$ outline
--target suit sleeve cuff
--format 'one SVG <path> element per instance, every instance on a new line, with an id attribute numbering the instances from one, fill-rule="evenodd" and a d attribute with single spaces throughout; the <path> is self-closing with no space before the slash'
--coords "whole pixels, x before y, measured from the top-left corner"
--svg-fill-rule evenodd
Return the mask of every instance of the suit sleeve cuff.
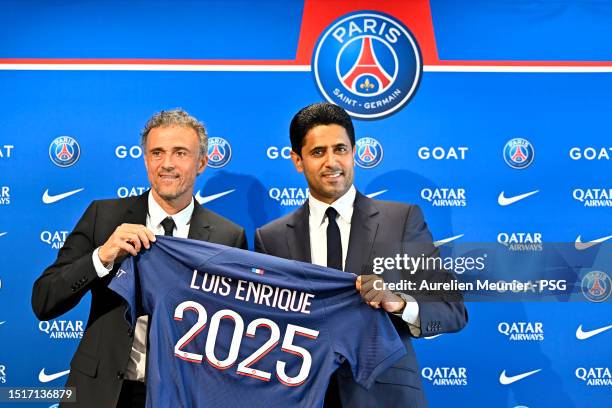
<path id="1" fill-rule="evenodd" d="M 99 277 L 102 278 L 108 275 L 112 270 L 114 264 L 112 263 L 107 266 L 104 266 L 104 265 L 99 258 L 98 254 L 100 249 L 99 247 L 94 250 L 94 251 L 92 255 L 93 264 L 96 272 Z"/>
<path id="2" fill-rule="evenodd" d="M 404 300 L 406 304 L 404 309 L 402 313 L 397 313 L 396 315 L 406 322 L 412 335 L 415 337 L 419 337 L 421 334 L 419 312 L 419 307 L 418 303 L 415 298 L 409 295 L 402 293 L 395 293 L 399 296 Z"/>

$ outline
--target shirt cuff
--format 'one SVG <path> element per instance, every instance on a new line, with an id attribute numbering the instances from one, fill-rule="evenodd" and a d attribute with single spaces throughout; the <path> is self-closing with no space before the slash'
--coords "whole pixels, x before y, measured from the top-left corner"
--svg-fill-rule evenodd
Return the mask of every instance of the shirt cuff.
<path id="1" fill-rule="evenodd" d="M 99 254 L 99 247 L 94 250 L 94 251 L 92 255 L 93 264 L 96 272 L 99 277 L 102 278 L 109 274 L 112 270 L 114 264 L 112 263 L 107 266 L 105 266 L 99 258 L 98 252 Z"/>
<path id="2" fill-rule="evenodd" d="M 399 296 L 404 300 L 406 304 L 404 309 L 402 313 L 397 313 L 395 314 L 403 320 L 408 324 L 411 334 L 415 337 L 419 337 L 421 334 L 419 312 L 419 306 L 417 301 L 412 296 L 402 293 L 395 293 Z"/>

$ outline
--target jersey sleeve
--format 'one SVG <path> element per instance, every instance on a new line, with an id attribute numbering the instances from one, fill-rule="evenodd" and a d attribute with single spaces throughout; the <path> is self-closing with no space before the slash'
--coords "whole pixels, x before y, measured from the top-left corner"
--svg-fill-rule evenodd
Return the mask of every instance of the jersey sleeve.
<path id="1" fill-rule="evenodd" d="M 138 317 L 142 314 L 137 287 L 137 279 L 134 257 L 129 257 L 123 261 L 115 276 L 110 282 L 108 287 L 122 297 L 128 305 L 128 308 L 126 312 L 126 318 L 131 325 L 134 326 Z"/>
<path id="2" fill-rule="evenodd" d="M 359 294 L 355 292 L 353 302 L 335 310 L 332 316 L 328 316 L 328 325 L 333 341 L 334 352 L 350 364 L 355 381 L 369 389 L 378 375 L 382 373 L 405 355 L 406 350 L 388 316 L 384 311 L 373 309 L 362 301 Z"/>

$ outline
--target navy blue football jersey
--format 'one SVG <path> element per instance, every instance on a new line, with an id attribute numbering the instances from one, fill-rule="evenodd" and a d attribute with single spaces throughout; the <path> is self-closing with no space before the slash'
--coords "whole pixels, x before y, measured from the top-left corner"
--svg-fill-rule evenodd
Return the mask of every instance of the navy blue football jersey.
<path id="1" fill-rule="evenodd" d="M 220 245 L 186 239 L 159 237 L 150 249 L 124 261 L 109 286 L 128 302 L 127 318 L 133 326 L 138 316 L 149 315 L 150 332 L 147 371 L 147 407 L 321 407 L 331 374 L 345 361 L 350 364 L 355 380 L 367 389 L 377 376 L 405 354 L 405 350 L 388 316 L 364 303 L 355 287 L 356 275 L 301 262 L 287 260 Z"/>

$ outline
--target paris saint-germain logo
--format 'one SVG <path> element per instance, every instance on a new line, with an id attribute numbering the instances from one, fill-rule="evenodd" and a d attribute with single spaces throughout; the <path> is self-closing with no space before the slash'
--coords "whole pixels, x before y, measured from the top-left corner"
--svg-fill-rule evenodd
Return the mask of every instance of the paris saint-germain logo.
<path id="1" fill-rule="evenodd" d="M 52 141 L 49 147 L 49 157 L 54 164 L 60 167 L 69 167 L 75 164 L 78 160 L 80 156 L 80 147 L 76 139 L 69 136 L 60 136 Z"/>
<path id="2" fill-rule="evenodd" d="M 321 93 L 327 100 L 344 108 L 351 116 L 364 119 L 380 118 L 394 113 L 406 104 L 415 93 L 422 75 L 422 60 L 419 48 L 414 37 L 403 24 L 391 16 L 378 12 L 356 12 L 341 17 L 325 30 L 320 37 L 316 46 L 312 64 L 317 85 Z"/>
<path id="3" fill-rule="evenodd" d="M 514 138 L 507 142 L 503 150 L 503 155 L 504 159 L 509 166 L 516 169 L 524 169 L 530 166 L 533 161 L 535 155 L 535 151 L 531 143 L 525 139 L 521 138 Z"/>
<path id="4" fill-rule="evenodd" d="M 223 167 L 228 164 L 231 158 L 232 154 L 231 146 L 225 139 L 218 137 L 213 137 L 208 139 L 208 149 L 207 154 L 208 158 L 208 162 L 207 166 L 213 168 L 219 168 Z"/>
<path id="5" fill-rule="evenodd" d="M 589 300 L 593 302 L 603 302 L 610 296 L 612 289 L 612 281 L 606 272 L 600 271 L 591 271 L 584 276 L 581 284 L 583 295 Z"/>
<path id="6" fill-rule="evenodd" d="M 381 144 L 376 139 L 368 137 L 357 139 L 356 144 L 356 150 L 355 163 L 360 167 L 368 169 L 377 166 L 381 161 L 383 157 L 383 149 Z"/>

